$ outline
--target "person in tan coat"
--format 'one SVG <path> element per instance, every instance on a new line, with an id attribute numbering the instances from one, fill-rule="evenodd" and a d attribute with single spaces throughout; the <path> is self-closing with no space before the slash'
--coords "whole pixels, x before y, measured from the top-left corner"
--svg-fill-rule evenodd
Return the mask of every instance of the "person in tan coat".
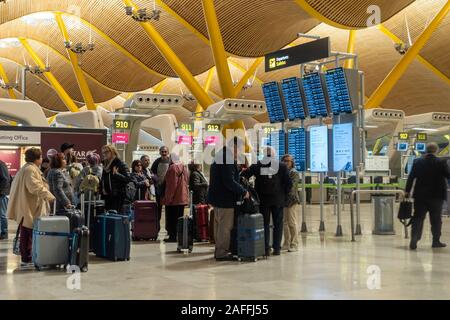
<path id="1" fill-rule="evenodd" d="M 30 148 L 25 153 L 25 161 L 27 162 L 18 172 L 14 179 L 11 187 L 10 196 L 7 212 L 8 217 L 20 224 L 20 249 L 22 264 L 31 263 L 32 235 L 33 224 L 36 218 L 49 214 L 49 202 L 53 202 L 55 198 L 50 192 L 39 167 L 42 162 L 42 153 L 40 149 L 36 148 Z"/>

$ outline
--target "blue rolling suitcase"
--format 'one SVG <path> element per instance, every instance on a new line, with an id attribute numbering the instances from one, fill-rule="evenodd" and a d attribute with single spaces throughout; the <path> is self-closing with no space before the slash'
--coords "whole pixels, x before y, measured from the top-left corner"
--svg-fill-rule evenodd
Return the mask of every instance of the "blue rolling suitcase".
<path id="1" fill-rule="evenodd" d="M 130 260 L 130 254 L 131 241 L 130 232 L 130 224 L 129 217 L 127 216 L 112 214 L 108 214 L 104 215 L 99 215 L 95 217 L 94 234 L 94 253 L 98 256 L 114 261 L 121 260 Z"/>
<path id="2" fill-rule="evenodd" d="M 262 214 L 244 214 L 238 216 L 237 229 L 237 255 L 239 260 L 244 259 L 250 259 L 257 262 L 258 257 L 262 257 L 265 256 L 265 249 L 264 226 L 264 220 Z"/>

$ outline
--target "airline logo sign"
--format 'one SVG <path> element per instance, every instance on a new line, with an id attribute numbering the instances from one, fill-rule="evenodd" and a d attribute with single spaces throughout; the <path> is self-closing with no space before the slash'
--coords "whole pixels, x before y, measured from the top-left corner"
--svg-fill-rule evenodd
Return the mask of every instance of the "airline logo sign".
<path id="1" fill-rule="evenodd" d="M 288 67 L 321 59 L 328 58 L 330 55 L 330 41 L 328 37 L 313 41 L 300 45 L 277 51 L 278 52 L 271 53 L 265 56 L 265 71 L 268 72 Z"/>

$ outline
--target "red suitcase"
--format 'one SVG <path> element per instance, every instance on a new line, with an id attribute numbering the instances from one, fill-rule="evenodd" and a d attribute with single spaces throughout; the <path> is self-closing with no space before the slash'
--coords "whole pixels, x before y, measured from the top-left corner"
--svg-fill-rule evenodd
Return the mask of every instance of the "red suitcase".
<path id="1" fill-rule="evenodd" d="M 196 208 L 196 220 L 197 224 L 198 236 L 200 241 L 208 241 L 209 239 L 209 206 L 204 204 L 199 204 L 201 205 L 196 205 L 195 210 Z"/>
<path id="2" fill-rule="evenodd" d="M 134 217 L 132 237 L 133 241 L 140 240 L 156 240 L 158 236 L 159 229 L 160 227 L 158 217 L 157 203 L 153 201 L 140 200 L 134 202 Z"/>

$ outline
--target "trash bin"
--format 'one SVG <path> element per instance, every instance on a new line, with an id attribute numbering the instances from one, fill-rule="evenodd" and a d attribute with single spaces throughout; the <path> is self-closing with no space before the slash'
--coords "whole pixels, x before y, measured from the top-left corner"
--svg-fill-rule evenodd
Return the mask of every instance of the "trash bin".
<path id="1" fill-rule="evenodd" d="M 395 235 L 394 224 L 394 206 L 396 197 L 394 196 L 396 195 L 377 194 L 372 195 L 372 200 L 374 207 L 374 223 L 373 234 L 380 235 Z"/>

